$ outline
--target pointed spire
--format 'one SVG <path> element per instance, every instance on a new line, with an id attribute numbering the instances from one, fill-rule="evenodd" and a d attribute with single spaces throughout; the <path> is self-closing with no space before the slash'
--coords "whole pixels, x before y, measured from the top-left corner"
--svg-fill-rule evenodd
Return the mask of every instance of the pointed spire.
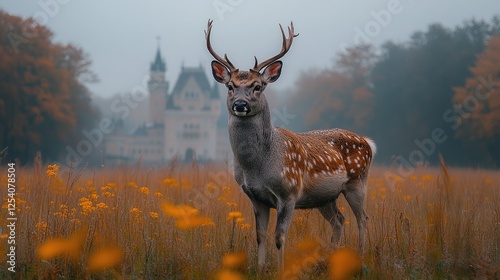
<path id="1" fill-rule="evenodd" d="M 161 37 L 159 36 L 157 36 L 157 50 L 156 55 L 154 60 L 151 64 L 150 71 L 157 72 L 166 72 L 166 64 L 164 60 L 161 55 L 160 48 L 160 41 Z"/>

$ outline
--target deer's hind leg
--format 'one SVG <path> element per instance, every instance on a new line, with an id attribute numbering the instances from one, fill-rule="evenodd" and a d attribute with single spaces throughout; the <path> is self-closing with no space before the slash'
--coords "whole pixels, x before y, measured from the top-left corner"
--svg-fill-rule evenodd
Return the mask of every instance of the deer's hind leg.
<path id="1" fill-rule="evenodd" d="M 341 237 L 343 226 L 345 219 L 341 211 L 337 208 L 337 204 L 336 199 L 328 204 L 319 208 L 318 209 L 321 214 L 330 224 L 332 229 L 331 242 L 335 248 L 340 245 Z"/>
<path id="2" fill-rule="evenodd" d="M 355 216 L 357 221 L 358 229 L 358 244 L 359 252 L 362 256 L 365 252 L 365 244 L 366 234 L 367 220 L 368 218 L 365 212 L 364 207 L 364 202 L 366 194 L 367 188 L 367 182 L 366 178 L 357 178 L 359 179 L 352 180 L 347 183 L 345 189 L 343 193 Z"/>

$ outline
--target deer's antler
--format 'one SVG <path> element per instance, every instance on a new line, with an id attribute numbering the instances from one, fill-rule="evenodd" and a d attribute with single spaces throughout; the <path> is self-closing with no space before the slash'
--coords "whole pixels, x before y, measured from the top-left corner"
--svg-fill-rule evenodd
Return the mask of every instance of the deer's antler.
<path id="1" fill-rule="evenodd" d="M 293 41 L 293 38 L 298 36 L 300 34 L 294 34 L 294 29 L 293 22 L 291 22 L 291 26 L 289 27 L 288 28 L 288 38 L 286 38 L 285 34 L 281 25 L 280 23 L 280 28 L 282 35 L 283 40 L 281 52 L 276 55 L 258 64 L 257 58 L 255 56 L 255 62 L 254 66 L 252 70 L 259 72 L 265 67 L 268 65 L 284 56 L 287 53 L 291 46 Z"/>
<path id="2" fill-rule="evenodd" d="M 206 42 L 208 51 L 211 53 L 214 58 L 225 66 L 231 72 L 237 70 L 235 66 L 231 63 L 226 54 L 225 53 L 224 58 L 223 58 L 216 53 L 213 49 L 211 45 L 210 38 L 211 30 L 213 22 L 213 20 L 208 20 L 207 29 L 205 32 Z"/>

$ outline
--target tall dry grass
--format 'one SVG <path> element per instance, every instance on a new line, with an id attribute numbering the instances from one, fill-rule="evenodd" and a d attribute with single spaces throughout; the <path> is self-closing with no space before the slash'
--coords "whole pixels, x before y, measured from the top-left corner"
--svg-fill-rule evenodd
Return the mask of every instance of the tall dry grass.
<path id="1" fill-rule="evenodd" d="M 65 174 L 55 166 L 46 166 L 36 159 L 33 168 L 17 168 L 17 203 L 18 213 L 16 274 L 9 273 L 3 265 L 0 274 L 1 279 L 101 279 L 205 279 L 209 278 L 230 279 L 256 279 L 256 248 L 253 213 L 250 203 L 233 180 L 229 167 L 224 165 L 174 164 L 154 168 L 140 165 L 90 170 L 73 170 Z M 362 261 L 363 265 L 357 276 L 366 279 L 499 279 L 500 272 L 500 173 L 496 171 L 448 168 L 444 165 L 437 168 L 420 168 L 405 178 L 398 176 L 395 168 L 374 167 L 370 177 L 366 204 L 368 217 L 368 250 Z M 327 279 L 352 263 L 353 270 L 359 270 L 356 259 L 351 251 L 339 251 L 332 255 L 327 241 L 331 232 L 328 223 L 314 210 L 297 210 L 287 237 L 287 275 L 308 279 Z M 345 200 L 341 198 L 338 203 L 346 218 L 343 240 L 343 246 L 356 248 L 357 238 L 356 222 Z M 272 236 L 275 220 L 273 209 L 268 238 L 267 251 L 269 267 L 264 278 L 275 278 L 277 255 Z M 6 253 L 5 226 L 0 233 L 1 262 L 5 264 Z M 6 185 L 6 167 L 0 168 L 0 183 Z M 2 208 L 0 219 L 4 222 L 8 214 Z"/>

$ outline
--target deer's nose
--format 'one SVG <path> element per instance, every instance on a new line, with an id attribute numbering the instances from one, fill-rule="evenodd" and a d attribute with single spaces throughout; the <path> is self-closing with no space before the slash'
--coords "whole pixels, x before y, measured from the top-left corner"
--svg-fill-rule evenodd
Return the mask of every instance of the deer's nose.
<path id="1" fill-rule="evenodd" d="M 233 104 L 233 110 L 237 112 L 247 112 L 248 110 L 248 102 L 247 102 L 243 100 L 236 100 Z"/>

